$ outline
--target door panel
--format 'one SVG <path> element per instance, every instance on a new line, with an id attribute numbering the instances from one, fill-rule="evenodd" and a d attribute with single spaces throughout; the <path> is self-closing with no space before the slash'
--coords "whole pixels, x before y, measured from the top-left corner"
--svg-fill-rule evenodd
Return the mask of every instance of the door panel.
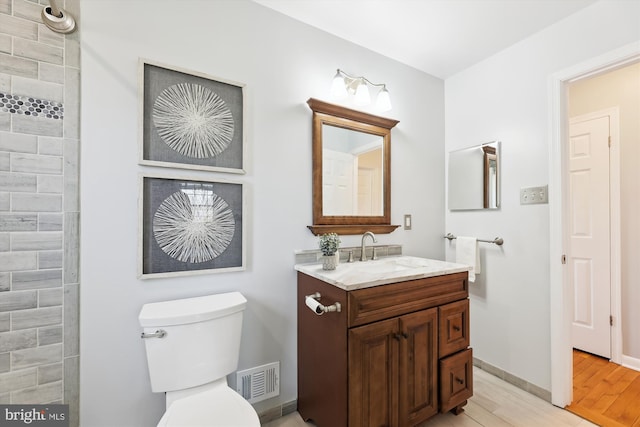
<path id="1" fill-rule="evenodd" d="M 373 179 L 374 179 L 372 170 L 367 168 L 358 168 L 358 201 L 357 205 L 358 211 L 358 215 L 366 216 L 379 215 L 378 210 L 374 211 L 373 202 L 373 192 L 374 186 Z"/>
<path id="2" fill-rule="evenodd" d="M 393 427 L 398 425 L 397 417 L 398 371 L 398 319 L 391 319 L 355 328 L 349 329 L 349 427 Z"/>
<path id="3" fill-rule="evenodd" d="M 570 237 L 569 260 L 569 277 L 574 293 L 574 307 L 572 331 L 573 347 L 605 357 L 611 358 L 609 315 L 611 298 L 610 263 L 609 156 L 609 116 L 599 118 L 582 121 L 572 121 L 570 126 L 569 153 L 569 225 Z"/>
<path id="4" fill-rule="evenodd" d="M 399 400 L 400 426 L 413 426 L 423 421 L 437 413 L 438 406 L 437 393 L 437 339 L 438 323 L 437 308 L 432 308 L 400 317 L 401 326 L 400 365 L 400 379 Z"/>

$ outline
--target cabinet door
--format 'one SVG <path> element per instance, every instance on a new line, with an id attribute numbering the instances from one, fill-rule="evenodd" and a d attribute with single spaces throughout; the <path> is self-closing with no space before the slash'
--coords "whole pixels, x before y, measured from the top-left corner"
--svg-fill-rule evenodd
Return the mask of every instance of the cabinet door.
<path id="1" fill-rule="evenodd" d="M 398 425 L 397 417 L 398 411 L 398 350 L 400 337 L 397 332 L 399 320 L 395 318 L 355 328 L 349 329 L 349 427 L 394 427 Z"/>
<path id="2" fill-rule="evenodd" d="M 438 382 L 437 377 L 437 308 L 432 308 L 400 317 L 400 349 L 399 420 L 401 426 L 413 426 L 422 422 L 438 412 L 437 389 Z"/>

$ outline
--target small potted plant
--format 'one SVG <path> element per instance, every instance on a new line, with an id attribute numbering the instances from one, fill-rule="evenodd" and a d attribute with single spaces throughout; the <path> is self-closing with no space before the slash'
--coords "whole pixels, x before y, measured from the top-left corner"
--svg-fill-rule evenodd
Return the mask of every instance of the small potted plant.
<path id="1" fill-rule="evenodd" d="M 339 255 L 338 251 L 340 242 L 339 236 L 335 233 L 327 233 L 320 236 L 319 241 L 319 246 L 323 255 L 323 270 L 332 270 L 336 269 L 339 259 Z"/>

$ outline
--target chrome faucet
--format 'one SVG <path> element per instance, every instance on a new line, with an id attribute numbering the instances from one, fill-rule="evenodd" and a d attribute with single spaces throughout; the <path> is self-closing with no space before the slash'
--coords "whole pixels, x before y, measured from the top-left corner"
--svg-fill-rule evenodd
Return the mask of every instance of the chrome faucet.
<path id="1" fill-rule="evenodd" d="M 368 231 L 363 234 L 361 244 L 361 254 L 360 261 L 365 261 L 367 260 L 366 253 L 365 239 L 368 235 L 369 236 L 373 239 L 372 240 L 373 243 L 377 243 L 377 240 L 375 236 L 371 231 Z"/>

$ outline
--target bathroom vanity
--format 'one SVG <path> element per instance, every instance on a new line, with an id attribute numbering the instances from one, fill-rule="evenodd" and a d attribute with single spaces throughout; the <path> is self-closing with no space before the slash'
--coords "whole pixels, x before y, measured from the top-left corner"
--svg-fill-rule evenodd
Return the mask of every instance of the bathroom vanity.
<path id="1" fill-rule="evenodd" d="M 469 346 L 468 266 L 414 257 L 401 256 L 372 261 L 342 264 L 334 271 L 324 271 L 320 265 L 295 265 L 298 272 L 298 410 L 304 420 L 313 420 L 319 427 L 415 426 L 440 412 L 452 411 L 458 415 L 472 393 L 472 351 Z"/>

